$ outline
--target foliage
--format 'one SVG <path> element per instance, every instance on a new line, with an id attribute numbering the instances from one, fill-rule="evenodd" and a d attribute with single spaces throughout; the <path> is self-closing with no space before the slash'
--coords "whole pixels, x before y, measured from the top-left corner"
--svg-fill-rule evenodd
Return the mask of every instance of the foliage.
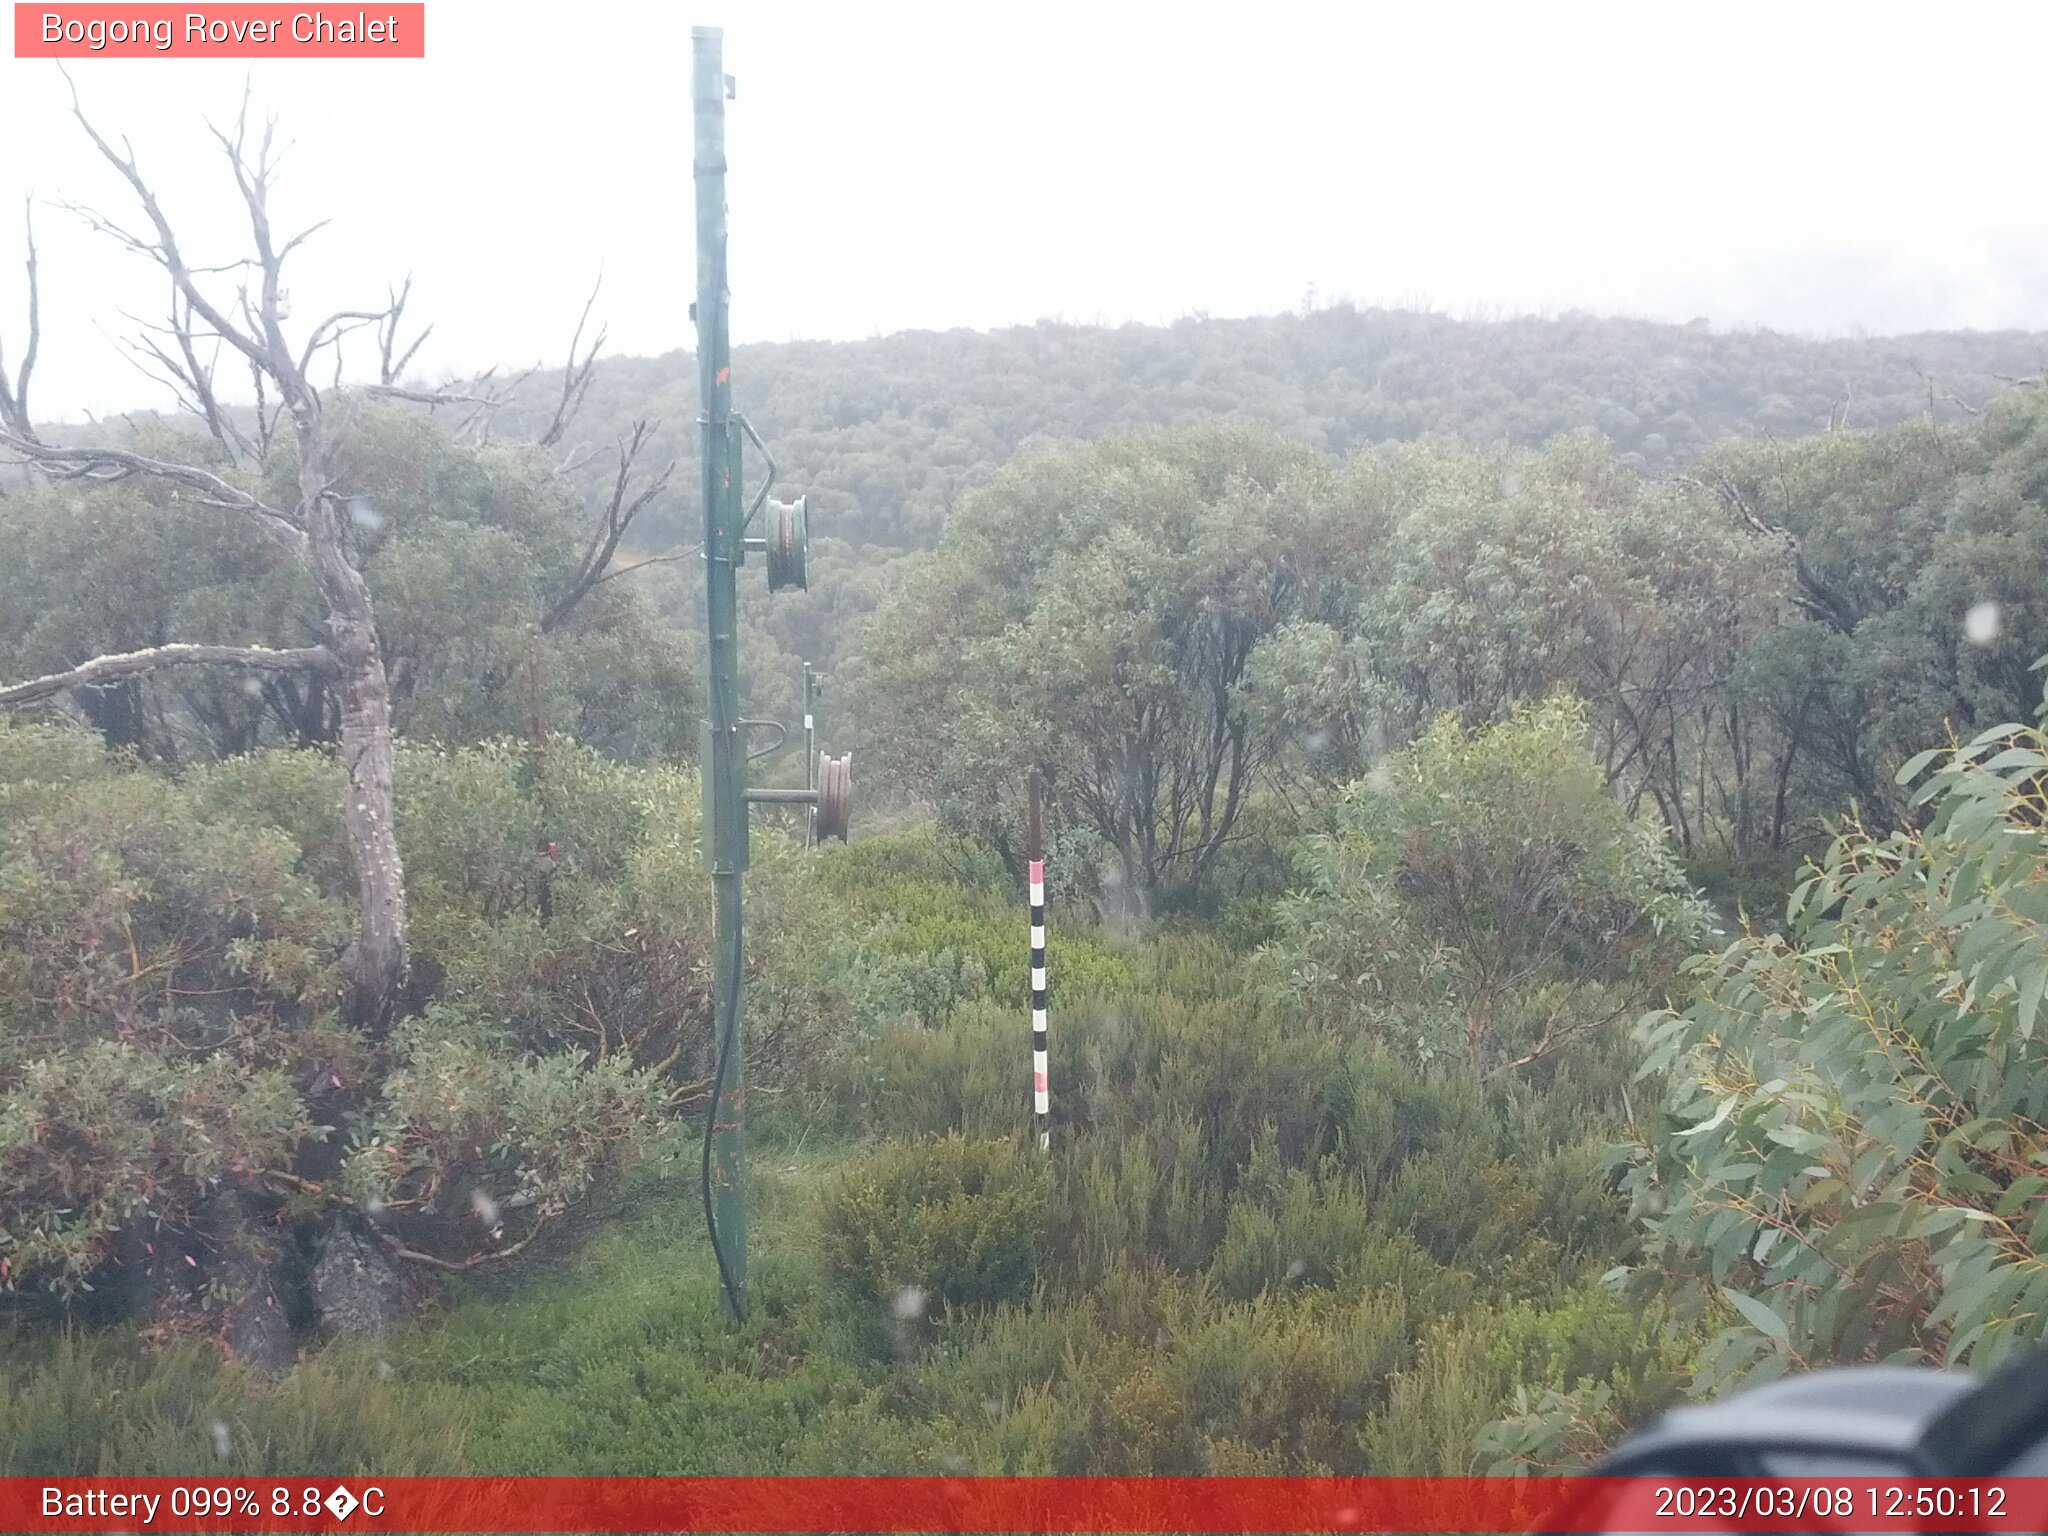
<path id="1" fill-rule="evenodd" d="M 1824 1362 L 1898 1357 L 1987 1367 L 2042 1334 L 2042 1222 L 2048 1219 L 2048 1120 L 2037 1023 L 2048 979 L 2042 850 L 2048 746 L 2040 728 L 2005 725 L 1905 764 L 1902 785 L 1935 767 L 1913 797 L 1933 810 L 1929 826 L 1880 837 L 1852 825 L 1792 896 L 1786 933 L 1752 932 L 1697 965 L 1698 997 L 1683 1013 L 1649 1015 L 1642 1026 L 1649 1070 L 1669 1075 L 1665 1129 L 1631 1179 L 1637 1203 L 1652 1225 L 1651 1262 L 1708 1291 L 1730 1322 L 1701 1356 L 1698 1391 Z"/>
<path id="2" fill-rule="evenodd" d="M 528 1212 L 534 1226 L 567 1212 L 597 1181 L 647 1145 L 665 1121 L 669 1101 L 658 1078 L 619 1056 L 591 1065 L 581 1053 L 523 1054 L 512 1032 L 481 1026 L 435 1005 L 399 1028 L 374 1106 L 345 1165 L 343 1186 L 390 1228 L 401 1230 L 426 1218 L 440 1227 L 474 1216 L 494 1246 L 503 1247 L 508 1212 Z"/>
<path id="3" fill-rule="evenodd" d="M 956 1134 L 929 1141 L 882 1148 L 844 1170 L 830 1191 L 821 1227 L 824 1262 L 830 1271 L 870 1301 L 897 1305 L 906 1316 L 921 1316 L 927 1304 L 950 1308 L 1029 1294 L 1050 1233 L 1053 1205 L 1049 1167 L 1011 1142 L 971 1141 Z"/>
<path id="4" fill-rule="evenodd" d="M 690 649 L 626 583 L 601 584 L 560 625 L 542 632 L 541 621 L 574 574 L 589 520 L 577 488 L 553 475 L 526 449 L 468 447 L 416 411 L 356 401 L 356 419 L 338 461 L 349 494 L 351 551 L 372 589 L 398 730 L 418 740 L 461 746 L 496 736 L 564 731 L 615 756 L 649 761 L 692 746 L 697 680 Z M 105 487 L 54 485 L 0 498 L 0 536 L 11 556 L 0 576 L 0 675 L 14 681 L 72 667 L 92 656 L 176 642 L 300 646 L 321 606 L 309 578 L 288 555 L 246 538 L 237 517 L 143 480 Z M 248 678 L 189 668 L 70 696 L 70 704 L 110 743 L 168 761 L 205 761 L 279 743 L 309 745 L 334 741 L 341 707 L 330 686 L 312 674 Z M 145 421 L 136 448 L 190 463 L 212 463 L 218 449 L 175 428 Z M 277 489 L 296 472 L 282 448 L 266 471 Z"/>
<path id="5" fill-rule="evenodd" d="M 1625 1241 L 1586 1213 L 1586 1128 L 1606 1113 L 1602 1059 L 1564 1083 L 1500 1092 L 1367 1047 L 1246 995 L 1239 957 L 1210 938 L 1184 932 L 1113 950 L 1126 970 L 1056 1013 L 1056 1156 L 1043 1160 L 1029 1142 L 1015 1002 L 976 999 L 937 1029 L 906 1019 L 875 1025 L 883 1095 L 827 1098 L 881 1133 L 866 1147 L 794 1145 L 786 1123 L 774 1153 L 753 1162 L 752 1318 L 740 1329 L 722 1320 L 695 1193 L 694 1160 L 649 1161 L 615 1176 L 625 1218 L 594 1227 L 574 1249 L 544 1236 L 531 1269 L 477 1271 L 454 1285 L 451 1311 L 389 1345 L 394 1399 L 463 1423 L 467 1465 L 496 1473 L 1289 1472 L 1463 1469 L 1478 1425 L 1514 1410 L 1516 1385 L 1610 1379 L 1619 1347 L 1612 1327 L 1573 1312 L 1565 1272 L 1615 1263 Z M 525 838 L 443 845 L 435 828 L 489 807 L 531 812 L 530 800 L 501 796 L 501 760 L 452 753 L 413 776 L 416 863 L 440 913 L 519 912 L 511 861 Z M 474 1001 L 436 1003 L 399 1037 L 409 1063 L 392 1074 L 427 1135 L 445 1110 L 498 1090 L 467 1042 L 489 1038 Z M 900 879 L 909 908 L 943 911 L 947 884 L 924 838 L 826 854 L 820 872 L 850 893 L 840 916 L 855 946 Z M 1486 1168 L 1490 1200 L 1543 1260 L 1511 1277 L 1457 1168 Z M 203 1403 L 165 1415 L 164 1433 L 180 1444 L 204 1435 Z M 598 1106 L 581 1127 L 538 1122 L 534 1135 L 571 1148 L 609 1113 Z M 475 1153 L 450 1147 L 446 1190 L 462 1202 Z M 577 859 L 606 869 L 608 834 L 576 836 Z M 950 899 L 972 912 L 985 889 L 971 871 Z M 897 1316 L 918 1286 L 930 1327 Z M 1489 1356 L 1477 1339 L 1516 1339 L 1514 1360 Z M 825 1068 L 863 1082 L 861 1060 L 830 1057 Z M 592 792 L 591 826 L 614 827 L 604 794 Z M 621 812 L 618 847 L 644 837 Z M 488 1188 L 514 1187 L 494 1160 Z M 1068 919 L 1075 943 L 1104 943 Z"/>
<path id="6" fill-rule="evenodd" d="M 898 787 L 938 804 L 950 825 L 990 840 L 1014 866 L 1022 843 L 1018 794 L 1022 768 L 1035 763 L 1048 772 L 1055 824 L 1088 828 L 1108 847 L 1121 899 L 1143 914 L 1164 887 L 1201 885 L 1273 748 L 1270 730 L 1257 730 L 1241 688 L 1256 648 L 1287 617 L 1299 576 L 1298 530 L 1316 506 L 1317 463 L 1296 446 L 1271 435 L 1218 424 L 1197 430 L 1109 439 L 1087 450 L 1034 455 L 1009 468 L 960 508 L 935 556 L 920 565 L 897 601 L 875 618 L 862 651 L 860 699 L 893 720 L 877 751 Z"/>
<path id="7" fill-rule="evenodd" d="M 824 526 L 850 547 L 929 547 L 965 492 L 1032 440 L 1075 441 L 1229 413 L 1282 430 L 1336 457 L 1380 443 L 1432 438 L 1534 446 L 1577 430 L 1597 430 L 1632 467 L 1667 475 L 1724 438 L 1821 434 L 1838 420 L 1860 429 L 1919 418 L 1929 410 L 1928 376 L 1975 404 L 1999 392 L 2001 375 L 2029 375 L 2039 362 L 2039 338 L 2024 334 L 1943 333 L 1915 338 L 1910 358 L 1891 338 L 1809 339 L 1782 333 L 1582 315 L 1485 320 L 1339 303 L 1307 312 L 1235 319 L 1188 316 L 1167 326 L 1096 327 L 1051 321 L 993 331 L 910 332 L 858 342 L 757 343 L 735 349 L 735 379 L 745 382 L 746 406 L 797 484 L 816 488 Z M 608 435 L 645 416 L 667 422 L 660 450 L 686 458 L 694 451 L 695 374 L 687 352 L 599 360 L 583 419 Z M 541 374 L 520 395 L 506 427 L 530 431 L 545 421 L 561 391 L 559 374 Z"/>
<path id="8" fill-rule="evenodd" d="M 1966 430 L 1913 422 L 1881 433 L 1838 433 L 1807 441 L 1730 444 L 1706 458 L 1699 471 L 1726 498 L 1797 543 L 1804 617 L 1764 636 L 1737 681 L 1750 718 L 1737 747 L 1758 729 L 1781 744 L 1793 797 L 1828 811 L 1853 798 L 1871 829 L 1887 832 L 1913 813 L 1891 775 L 1915 744 L 2025 716 L 2038 695 L 2028 665 L 2048 642 L 2048 392 L 2028 388 L 1997 401 Z"/>
<path id="9" fill-rule="evenodd" d="M 624 767 L 569 742 L 402 752 L 401 840 L 413 879 L 421 1013 L 386 1035 L 346 1027 L 336 1012 L 349 874 L 336 825 L 317 803 L 339 793 L 339 768 L 319 752 L 266 751 L 173 780 L 50 727 L 0 724 L 0 1288 L 90 1289 L 114 1272 L 153 1288 L 222 1283 L 230 1252 L 246 1248 L 263 1263 L 332 1222 L 370 1218 L 392 1243 L 456 1264 L 516 1249 L 650 1149 L 660 1128 L 701 1100 L 711 1035 L 703 947 L 710 922 L 694 828 L 697 788 L 676 773 Z M 790 1066 L 828 1049 L 825 985 L 793 967 L 764 943 L 754 1064 L 771 1092 Z M 761 910 L 772 917 L 803 870 L 768 837 L 758 840 Z"/>
<path id="10" fill-rule="evenodd" d="M 574 482 L 519 451 L 461 447 L 417 415 L 367 406 L 345 459 L 351 547 L 374 589 L 402 729 L 397 791 L 416 965 L 398 1028 L 346 1028 L 335 1007 L 354 876 L 334 808 L 346 788 L 324 690 L 181 674 L 72 698 L 97 735 L 0 722 L 0 1285 L 229 1296 L 249 1256 L 283 1276 L 339 1221 L 456 1268 L 521 1251 L 536 1263 L 471 1268 L 381 1366 L 342 1347 L 264 1389 L 193 1350 L 31 1336 L 0 1365 L 6 1470 L 643 1472 L 1430 1472 L 1571 1466 L 1677 1394 L 1803 1363 L 1892 1353 L 1987 1363 L 2035 1330 L 2043 1153 L 2032 1026 L 2048 972 L 2037 941 L 2043 738 L 2008 726 L 1945 758 L 1921 804 L 1889 782 L 1903 744 L 2012 717 L 2041 631 L 2047 408 L 2019 395 L 1970 423 L 1715 447 L 1732 429 L 1825 421 L 1846 369 L 1879 414 L 1915 414 L 1925 391 L 1879 348 L 1583 320 L 1486 326 L 1346 309 L 1276 320 L 753 349 L 754 415 L 820 508 L 814 592 L 743 606 L 758 710 L 873 613 L 823 711 L 899 798 L 929 800 L 942 824 L 810 854 L 763 827 L 749 877 L 749 1078 L 756 1100 L 754 1316 L 736 1330 L 720 1319 L 689 1152 L 709 1068 L 708 909 L 693 778 L 664 766 L 687 747 L 696 593 L 675 574 L 605 585 L 544 631 L 587 530 Z M 313 602 L 301 572 L 231 538 L 204 509 L 126 484 L 0 498 L 0 671 L 29 672 L 168 638 L 298 644 Z M 1788 938 L 1757 931 L 1696 968 L 1701 994 L 1643 1035 L 1671 1123 L 1625 1174 L 1606 1153 L 1640 1058 L 1605 1021 L 1646 1005 L 1706 920 L 1674 856 L 1732 910 L 1765 911 L 1793 858 L 1850 796 L 1865 813 L 1792 904 Z M 1052 771 L 1054 1158 L 1029 1144 L 1018 790 L 1028 764 Z M 693 386 L 675 357 L 599 369 L 597 416 Z M 2032 370 L 2031 342 L 1936 339 L 1945 378 Z M 1990 600 L 2000 631 L 1968 639 L 1962 615 Z"/>
<path id="11" fill-rule="evenodd" d="M 981 846 L 956 839 L 941 841 L 934 827 L 878 836 L 842 849 L 826 849 L 817 869 L 820 885 L 853 921 L 841 925 L 828 950 L 829 983 L 850 1008 L 852 1034 L 864 1041 L 878 1028 L 908 1018 L 929 1029 L 949 1025 L 968 1005 L 985 1000 L 1009 1002 L 1029 996 L 1029 947 L 1024 929 L 1024 889 L 991 858 L 985 868 L 970 862 Z M 1062 998 L 1127 989 L 1137 984 L 1136 967 L 1071 905 L 1060 905 L 1048 928 L 1048 967 Z M 1056 901 L 1063 883 L 1054 881 L 1051 893 Z M 945 859 L 963 860 L 957 872 Z"/>
<path id="12" fill-rule="evenodd" d="M 187 1225 L 208 1196 L 225 1186 L 252 1191 L 320 1134 L 322 1102 L 307 1098 L 305 1085 L 358 1066 L 362 1043 L 334 1017 L 335 958 L 345 929 L 341 909 L 294 869 L 296 850 L 282 833 L 222 816 L 163 778 L 105 761 L 95 749 L 47 728 L 0 726 L 9 781 L 0 784 L 0 1260 L 8 1289 L 33 1277 L 71 1290 L 87 1285 L 130 1223 Z"/>
<path id="13" fill-rule="evenodd" d="M 1265 957 L 1273 977 L 1312 1011 L 1418 1047 L 1426 1057 L 1461 1051 L 1474 1072 L 1525 1067 L 1622 1016 L 1704 927 L 1705 917 L 1656 831 L 1629 818 L 1607 793 L 1596 768 L 1583 756 L 1584 712 L 1567 701 L 1518 707 L 1509 721 L 1469 734 L 1448 716 L 1342 797 L 1332 831 L 1310 838 L 1305 864 L 1309 886 L 1280 906 L 1281 935 Z"/>

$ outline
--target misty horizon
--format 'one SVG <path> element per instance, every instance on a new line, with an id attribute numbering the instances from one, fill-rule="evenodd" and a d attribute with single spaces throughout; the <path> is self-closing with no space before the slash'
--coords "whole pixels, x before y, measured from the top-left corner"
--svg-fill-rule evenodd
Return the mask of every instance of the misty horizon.
<path id="1" fill-rule="evenodd" d="M 550 6 L 436 0 L 424 61 L 73 61 L 70 75 L 103 130 L 130 136 L 169 213 L 208 254 L 236 249 L 239 209 L 206 122 L 231 120 L 246 82 L 289 144 L 278 192 L 281 224 L 333 223 L 293 258 L 302 303 L 324 311 L 375 300 L 411 272 L 418 321 L 435 325 L 420 377 L 556 364 L 594 279 L 611 357 L 689 349 L 691 187 L 680 59 L 693 21 L 721 24 L 735 78 L 730 181 L 735 342 L 863 341 L 910 331 L 993 331 L 1043 320 L 1111 326 L 1281 314 L 1318 300 L 1490 320 L 1580 313 L 1834 340 L 1951 331 L 2048 331 L 2048 216 L 2025 204 L 2029 62 L 2048 44 L 2048 12 L 1991 6 L 1927 37 L 1876 12 L 1725 10 L 1711 24 L 1593 5 L 1540 20 L 1475 6 L 1428 13 L 1272 6 L 1253 30 L 1189 14 L 1048 8 L 1024 24 L 922 8 L 722 5 L 715 16 L 614 3 L 573 25 Z M 150 270 L 57 209 L 39 205 L 44 336 L 36 399 L 58 417 L 136 409 L 153 396 L 116 343 L 162 302 Z M 126 192 L 70 120 L 63 78 L 47 61 L 12 60 L 0 96 L 0 133 L 36 149 L 0 171 L 0 205 L 75 200 L 122 219 Z M 0 344 L 18 357 L 23 317 L 21 224 L 0 220 Z"/>

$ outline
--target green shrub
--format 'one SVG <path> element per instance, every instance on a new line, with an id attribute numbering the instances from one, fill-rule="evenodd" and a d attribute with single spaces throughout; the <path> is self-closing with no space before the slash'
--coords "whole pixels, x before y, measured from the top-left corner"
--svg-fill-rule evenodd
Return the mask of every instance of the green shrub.
<path id="1" fill-rule="evenodd" d="M 130 1234 L 180 1237 L 205 1209 L 268 1254 L 285 1226 L 306 1237 L 335 1216 L 397 1228 L 411 1249 L 457 1263 L 519 1244 L 647 1150 L 657 1127 L 698 1103 L 710 1069 L 709 892 L 695 838 L 696 782 L 674 771 L 624 767 L 563 739 L 447 749 L 402 745 L 398 781 L 414 963 L 410 1019 L 381 1039 L 345 1027 L 334 1009 L 355 886 L 333 808 L 344 781 L 329 755 L 277 750 L 209 765 L 178 781 L 59 731 L 0 721 L 0 1287 L 90 1288 Z M 779 837 L 756 838 L 749 1079 L 770 1092 L 808 1075 L 835 1047 L 829 991 L 791 956 L 819 947 L 824 916 L 807 888 L 812 863 Z M 184 1244 L 203 1267 L 234 1233 L 208 1231 L 206 1242 Z"/>
<path id="2" fill-rule="evenodd" d="M 1631 1300 L 1589 1283 L 1566 1293 L 1548 1306 L 1515 1305 L 1498 1312 L 1489 1356 L 1511 1385 L 1510 1413 L 1482 1434 L 1481 1451 L 1493 1473 L 1575 1471 L 1613 1444 L 1627 1429 L 1640 1425 L 1681 1397 L 1706 1332 L 1699 1318 L 1687 1319 L 1663 1299 Z"/>
<path id="3" fill-rule="evenodd" d="M 1213 1176 L 1212 1159 L 1199 1123 L 1184 1117 L 1160 1125 L 1149 1135 L 1100 1133 L 1070 1140 L 1057 1160 L 1074 1260 L 1082 1280 L 1095 1283 L 1124 1263 L 1149 1263 L 1196 1271 L 1207 1265 L 1223 1232 L 1228 1187 Z"/>
<path id="4" fill-rule="evenodd" d="M 1224 1233 L 1208 1272 L 1221 1295 L 1246 1299 L 1266 1290 L 1290 1286 L 1343 1286 L 1356 1263 L 1370 1255 L 1374 1243 L 1385 1240 L 1370 1216 L 1356 1178 L 1327 1166 L 1317 1178 L 1300 1169 L 1288 1170 L 1278 1191 L 1262 1198 L 1243 1188 L 1228 1209 Z"/>
<path id="5" fill-rule="evenodd" d="M 1286 1299 L 1269 1295 L 1243 1305 L 1187 1307 L 1170 1326 L 1165 1369 L 1188 1406 L 1191 1417 L 1209 1438 L 1218 1472 L 1231 1460 L 1226 1442 L 1279 1456 L 1279 1465 L 1299 1475 L 1362 1471 L 1357 1449 L 1357 1426 L 1385 1402 L 1389 1383 L 1412 1357 L 1416 1324 L 1406 1297 L 1396 1289 L 1342 1298 L 1313 1292 Z"/>
<path id="6" fill-rule="evenodd" d="M 1687 886 L 1661 831 L 1631 818 L 1610 795 L 1604 774 L 1585 752 L 1586 711 L 1566 698 L 1517 705 L 1510 719 L 1469 734 L 1447 714 L 1415 743 L 1346 791 L 1331 831 L 1311 837 L 1303 863 L 1309 886 L 1282 905 L 1282 935 L 1264 954 L 1266 978 L 1305 1010 L 1429 1059 L 1460 1060 L 1475 1077 L 1508 1074 L 1615 1026 L 1639 1008 L 1708 925 L 1708 913 Z"/>
<path id="7" fill-rule="evenodd" d="M 1425 1070 L 1389 1050 L 1366 1045 L 1346 1054 L 1333 1087 L 1343 1161 L 1364 1174 L 1369 1193 L 1383 1193 L 1407 1163 L 1422 1154 L 1453 1146 L 1493 1153 L 1500 1123 L 1483 1087 L 1463 1073 Z"/>
<path id="8" fill-rule="evenodd" d="M 1392 1379 L 1384 1407 L 1371 1415 L 1360 1429 L 1358 1443 L 1367 1474 L 1374 1476 L 1464 1476 L 1477 1471 L 1481 1433 L 1499 1417 L 1510 1387 L 1504 1368 L 1492 1357 L 1492 1337 L 1461 1322 L 1441 1324 L 1426 1335 L 1415 1364 Z"/>
<path id="9" fill-rule="evenodd" d="M 972 1140 L 956 1134 L 921 1142 L 886 1145 L 865 1156 L 835 1179 L 822 1210 L 821 1241 L 826 1268 L 863 1299 L 918 1317 L 929 1306 L 967 1306 L 1030 1294 L 1053 1237 L 1055 1205 L 1050 1171 L 1038 1156 L 1012 1143 Z"/>
<path id="10" fill-rule="evenodd" d="M 1490 1285 L 1508 1291 L 1547 1284 L 1558 1268 L 1558 1244 L 1537 1227 L 1539 1193 L 1521 1168 L 1507 1160 L 1461 1152 L 1431 1152 L 1408 1162 L 1379 1207 L 1380 1218 L 1395 1230 L 1409 1234 L 1442 1263 L 1486 1276 Z"/>

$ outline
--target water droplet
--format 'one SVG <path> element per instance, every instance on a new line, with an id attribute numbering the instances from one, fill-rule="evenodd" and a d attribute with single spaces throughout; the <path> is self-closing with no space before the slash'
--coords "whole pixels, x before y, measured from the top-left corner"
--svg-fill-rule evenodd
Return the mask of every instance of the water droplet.
<path id="1" fill-rule="evenodd" d="M 1999 637 L 2002 627 L 2002 615 L 1999 605 L 1991 600 L 1974 604 L 1967 612 L 1964 619 L 1964 634 L 1970 642 L 1979 646 L 1989 646 Z"/>
<path id="2" fill-rule="evenodd" d="M 350 518 L 357 527 L 369 532 L 379 531 L 384 526 L 385 518 L 368 498 L 360 496 L 349 499 L 348 506 Z"/>
<path id="3" fill-rule="evenodd" d="M 894 1300 L 893 1307 L 896 1318 L 907 1321 L 922 1316 L 926 1309 L 927 1293 L 922 1286 L 910 1285 L 900 1289 Z"/>
<path id="4" fill-rule="evenodd" d="M 223 1461 L 228 1459 L 232 1451 L 232 1437 L 228 1424 L 220 1418 L 214 1418 L 209 1422 L 208 1430 L 213 1450 L 217 1459 Z"/>
<path id="5" fill-rule="evenodd" d="M 380 1360 L 376 1363 L 375 1374 L 380 1381 L 390 1381 L 395 1375 L 395 1368 L 388 1360 Z"/>
<path id="6" fill-rule="evenodd" d="M 984 1397 L 981 1401 L 980 1405 L 984 1413 L 991 1418 L 996 1418 L 1000 1416 L 1002 1411 L 1002 1405 L 997 1399 Z"/>
<path id="7" fill-rule="evenodd" d="M 244 678 L 241 685 L 243 693 L 251 698 L 262 698 L 263 685 L 257 677 L 252 675 Z"/>
<path id="8" fill-rule="evenodd" d="M 500 1207 L 490 1194 L 481 1188 L 475 1188 L 472 1192 L 470 1202 L 473 1210 L 481 1222 L 488 1227 L 497 1227 L 500 1217 Z"/>
<path id="9" fill-rule="evenodd" d="M 363 1208 L 366 1214 L 372 1217 L 380 1216 L 386 1210 L 386 1203 L 379 1197 L 374 1194 L 365 1198 L 363 1202 Z"/>
<path id="10" fill-rule="evenodd" d="M 1286 1269 L 1286 1275 L 1289 1280 L 1300 1279 L 1306 1272 L 1307 1267 L 1304 1261 L 1299 1258 L 1295 1258 L 1290 1261 Z"/>

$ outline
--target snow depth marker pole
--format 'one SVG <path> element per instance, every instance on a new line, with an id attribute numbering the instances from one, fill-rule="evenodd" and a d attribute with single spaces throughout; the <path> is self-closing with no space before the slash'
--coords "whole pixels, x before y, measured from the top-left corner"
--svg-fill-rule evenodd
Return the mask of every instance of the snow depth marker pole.
<path id="1" fill-rule="evenodd" d="M 1046 904 L 1044 874 L 1042 779 L 1035 768 L 1029 776 L 1028 833 L 1033 1093 L 1034 1120 L 1041 1152 L 1049 1151 L 1048 1009 L 1046 965 Z"/>

